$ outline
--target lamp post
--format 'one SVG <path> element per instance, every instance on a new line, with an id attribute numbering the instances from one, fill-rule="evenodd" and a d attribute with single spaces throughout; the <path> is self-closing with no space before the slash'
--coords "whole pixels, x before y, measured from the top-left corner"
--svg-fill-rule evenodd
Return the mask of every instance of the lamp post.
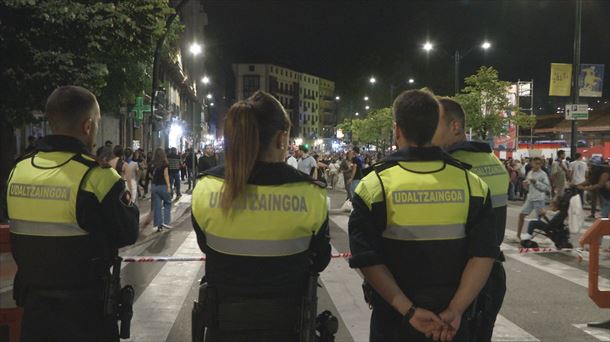
<path id="1" fill-rule="evenodd" d="M 575 21 L 573 55 L 572 78 L 572 90 L 573 104 L 579 104 L 579 90 L 578 81 L 580 70 L 580 56 L 581 34 L 582 6 L 582 0 L 576 0 Z M 571 125 L 571 137 L 570 150 L 571 160 L 574 160 L 577 148 L 576 141 L 576 120 L 572 120 Z"/>
<path id="2" fill-rule="evenodd" d="M 454 62 L 454 92 L 456 95 L 459 93 L 460 83 L 460 66 L 462 59 L 466 57 L 470 52 L 472 52 L 475 47 L 473 47 L 464 53 L 461 53 L 460 50 L 456 49 L 453 56 Z M 427 42 L 423 44 L 422 49 L 427 53 L 433 50 L 434 46 L 431 42 L 427 41 Z M 486 51 L 491 48 L 491 43 L 485 40 L 480 46 L 480 48 Z"/>

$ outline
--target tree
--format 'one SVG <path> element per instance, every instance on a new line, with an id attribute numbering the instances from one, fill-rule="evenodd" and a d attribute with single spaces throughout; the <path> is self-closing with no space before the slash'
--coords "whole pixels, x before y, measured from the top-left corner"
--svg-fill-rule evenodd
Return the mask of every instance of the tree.
<path id="1" fill-rule="evenodd" d="M 103 110 L 116 111 L 119 105 L 124 105 L 145 89 L 151 64 L 155 38 L 162 33 L 164 18 L 173 11 L 165 0 L 140 0 L 112 2 L 59 0 L 54 1 L 6 0 L 0 6 L 0 52 L 3 57 L 0 63 L 0 81 L 3 97 L 0 107 L 3 122 L 18 127 L 33 120 L 32 112 L 43 110 L 46 97 L 59 85 L 76 84 L 86 87 L 98 95 Z"/>
<path id="2" fill-rule="evenodd" d="M 482 66 L 476 74 L 466 77 L 465 81 L 466 87 L 454 99 L 461 104 L 465 112 L 465 124 L 467 128 L 471 128 L 473 132 L 479 139 L 486 140 L 489 135 L 495 136 L 501 133 L 510 122 L 522 127 L 532 127 L 535 123 L 535 117 L 527 115 L 518 111 L 518 108 L 511 106 L 507 97 L 507 90 L 510 86 L 510 82 L 503 81 L 499 79 L 498 73 L 494 68 Z M 503 114 L 508 111 L 514 114 L 510 116 L 504 116 Z"/>
<path id="3" fill-rule="evenodd" d="M 391 107 L 375 110 L 369 113 L 366 118 L 353 120 L 351 125 L 352 133 L 352 140 L 357 143 L 374 145 L 384 150 L 388 148 L 392 142 L 392 124 L 393 120 Z"/>

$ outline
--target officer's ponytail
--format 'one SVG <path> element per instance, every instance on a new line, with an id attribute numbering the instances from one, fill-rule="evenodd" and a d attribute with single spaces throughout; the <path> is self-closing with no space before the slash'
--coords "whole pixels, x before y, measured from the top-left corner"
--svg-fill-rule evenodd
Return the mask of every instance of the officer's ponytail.
<path id="1" fill-rule="evenodd" d="M 268 93 L 258 91 L 246 100 L 238 102 L 232 106 L 226 116 L 224 129 L 225 147 L 225 179 L 221 204 L 224 211 L 228 212 L 235 202 L 245 194 L 248 180 L 251 172 L 260 156 L 269 146 L 272 139 L 279 130 L 290 130 L 290 121 L 282 105 Z"/>

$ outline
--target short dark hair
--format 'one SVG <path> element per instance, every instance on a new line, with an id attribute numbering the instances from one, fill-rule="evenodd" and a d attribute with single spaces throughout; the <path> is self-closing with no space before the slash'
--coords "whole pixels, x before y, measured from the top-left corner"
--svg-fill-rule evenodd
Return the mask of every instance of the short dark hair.
<path id="1" fill-rule="evenodd" d="M 565 155 L 565 151 L 563 150 L 558 150 L 557 155 L 558 157 L 564 155 Z"/>
<path id="2" fill-rule="evenodd" d="M 85 88 L 78 86 L 69 85 L 60 87 L 54 90 L 48 98 L 45 107 L 45 114 L 52 129 L 57 130 L 70 129 L 81 123 L 85 119 L 92 118 L 98 105 L 95 95 Z"/>
<path id="3" fill-rule="evenodd" d="M 532 161 L 538 161 L 542 162 L 542 159 L 539 157 L 534 157 L 533 156 Z"/>
<path id="4" fill-rule="evenodd" d="M 359 154 L 360 152 L 360 148 L 358 146 L 354 146 L 352 150 L 354 150 L 352 151 Z"/>
<path id="5" fill-rule="evenodd" d="M 460 126 L 462 132 L 464 132 L 465 126 L 465 114 L 463 109 L 461 105 L 456 101 L 450 98 L 444 97 L 439 99 L 439 101 L 443 108 L 444 112 L 447 117 L 459 122 Z"/>
<path id="6" fill-rule="evenodd" d="M 580 159 L 582 155 L 580 154 L 582 153 L 576 153 L 575 156 L 575 160 L 576 160 Z"/>
<path id="7" fill-rule="evenodd" d="M 107 140 L 106 142 L 105 140 L 105 146 L 109 146 L 113 145 L 113 142 L 111 140 Z"/>
<path id="8" fill-rule="evenodd" d="M 133 154 L 133 150 L 130 148 L 125 148 L 124 150 L 124 154 L 126 158 L 130 158 Z"/>
<path id="9" fill-rule="evenodd" d="M 416 90 L 410 90 L 404 92 L 397 97 L 393 104 L 393 115 L 398 126 L 407 141 L 414 143 L 418 146 L 422 146 L 430 143 L 438 125 L 439 115 L 439 103 L 432 94 L 426 91 Z"/>

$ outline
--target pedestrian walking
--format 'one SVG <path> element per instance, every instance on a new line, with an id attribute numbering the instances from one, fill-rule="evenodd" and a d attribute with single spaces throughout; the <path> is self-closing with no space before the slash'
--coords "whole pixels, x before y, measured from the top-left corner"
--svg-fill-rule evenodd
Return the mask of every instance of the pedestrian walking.
<path id="1" fill-rule="evenodd" d="M 479 177 L 465 169 L 462 164 L 431 144 L 439 119 L 439 104 L 432 94 L 417 89 L 400 94 L 394 102 L 393 111 L 396 124 L 394 132 L 399 150 L 389 156 L 361 181 L 352 199 L 353 209 L 349 221 L 349 236 L 352 255 L 349 261 L 350 267 L 360 269 L 367 283 L 365 295 L 372 308 L 370 342 L 429 341 L 428 337 L 438 340 L 469 341 L 468 321 L 464 314 L 486 282 L 494 261 L 500 255 L 494 229 L 494 216 L 488 187 Z"/>
<path id="2" fill-rule="evenodd" d="M 199 158 L 198 163 L 198 172 L 201 173 L 206 171 L 218 165 L 218 160 L 213 147 L 212 145 L 206 145 L 204 149 L 204 154 Z"/>
<path id="3" fill-rule="evenodd" d="M 132 195 L 133 204 L 137 204 L 138 200 L 138 180 L 140 173 L 139 167 L 137 162 L 132 159 L 133 155 L 133 151 L 129 148 L 124 149 L 125 157 L 125 180 L 128 188 Z"/>
<path id="4" fill-rule="evenodd" d="M 521 234 L 524 223 L 524 219 L 534 210 L 539 217 L 544 211 L 547 192 L 550 192 L 551 186 L 547 174 L 541 169 L 543 161 L 540 157 L 534 157 L 531 161 L 532 168 L 528 173 L 524 182 L 524 188 L 528 188 L 528 192 L 526 198 L 519 215 L 516 241 L 521 241 Z"/>
<path id="5" fill-rule="evenodd" d="M 227 144 L 225 164 L 206 171 L 197 183 L 193 195 L 192 220 L 198 243 L 207 258 L 202 288 L 206 293 L 198 298 L 203 307 L 196 307 L 193 324 L 194 341 L 202 341 L 205 327 L 205 341 L 299 341 L 304 328 L 308 336 L 314 331 L 314 321 L 308 328 L 300 325 L 300 312 L 306 312 L 306 305 L 316 304 L 305 300 L 308 288 L 315 291 L 318 272 L 324 270 L 330 260 L 328 213 L 325 189 L 308 176 L 287 165 L 284 160 L 288 145 L 290 120 L 281 104 L 269 94 L 257 90 L 254 95 L 233 105 L 226 115 L 224 133 Z M 307 287 L 308 279 L 312 279 L 315 285 Z"/>
<path id="6" fill-rule="evenodd" d="M 171 187 L 170 190 L 170 197 L 172 197 L 175 193 L 177 201 L 181 196 L 180 187 L 181 186 L 180 181 L 180 174 L 181 160 L 180 156 L 177 152 L 177 149 L 174 147 L 170 149 L 168 156 L 167 154 L 168 169 Z"/>
<path id="7" fill-rule="evenodd" d="M 8 181 L 7 203 L 13 256 L 18 267 L 14 282 L 13 295 L 18 305 L 24 309 L 21 324 L 21 341 L 120 341 L 117 323 L 118 313 L 109 298 L 119 298 L 120 286 L 111 282 L 110 267 L 115 263 L 119 248 L 134 243 L 138 236 L 138 208 L 131 202 L 131 195 L 122 179 L 112 169 L 100 167 L 91 153 L 100 120 L 100 110 L 95 96 L 85 88 L 74 86 L 63 86 L 56 89 L 48 98 L 45 109 L 45 117 L 53 133 L 40 140 L 32 152 L 18 160 Z M 115 265 L 113 273 L 118 272 Z"/>
<path id="8" fill-rule="evenodd" d="M 157 228 L 157 232 L 161 231 L 165 228 L 170 230 L 171 214 L 172 199 L 171 192 L 172 188 L 170 178 L 168 159 L 163 149 L 157 148 L 155 151 L 153 163 L 153 171 L 152 186 L 151 190 L 154 226 Z"/>

